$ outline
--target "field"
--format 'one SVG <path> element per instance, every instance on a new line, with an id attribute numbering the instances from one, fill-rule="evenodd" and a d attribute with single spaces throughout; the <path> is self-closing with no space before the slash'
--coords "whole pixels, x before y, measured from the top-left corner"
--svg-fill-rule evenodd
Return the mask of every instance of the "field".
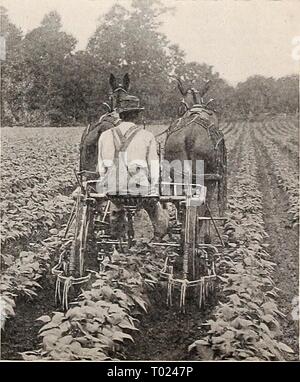
<path id="1" fill-rule="evenodd" d="M 74 169 L 78 167 L 78 149 L 82 128 L 2 128 L 1 195 L 1 306 L 1 359 L 22 359 L 103 360 L 107 359 L 152 360 L 224 359 L 229 360 L 294 360 L 299 358 L 298 340 L 299 334 L 297 312 L 299 276 L 298 238 L 299 220 L 298 197 L 299 181 L 298 177 L 299 127 L 296 117 L 278 117 L 262 122 L 234 122 L 221 124 L 228 150 L 228 198 L 227 219 L 223 233 L 227 246 L 218 264 L 219 281 L 216 295 L 200 310 L 191 303 L 184 315 L 174 307 L 168 308 L 165 302 L 165 291 L 160 288 L 150 288 L 148 280 L 156 276 L 163 260 L 162 253 L 134 252 L 129 257 L 116 253 L 111 266 L 84 293 L 81 299 L 63 313 L 54 301 L 55 284 L 50 270 L 57 260 L 63 242 L 62 233 L 73 203 L 69 195 L 75 187 Z M 151 126 L 155 134 L 165 126 Z"/>

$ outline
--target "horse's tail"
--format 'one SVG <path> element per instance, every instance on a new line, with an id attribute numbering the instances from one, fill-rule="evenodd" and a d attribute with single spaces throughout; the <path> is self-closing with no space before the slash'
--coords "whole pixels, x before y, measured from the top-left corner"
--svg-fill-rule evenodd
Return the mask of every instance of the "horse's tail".
<path id="1" fill-rule="evenodd" d="M 84 163 L 86 162 L 87 152 L 85 142 L 86 136 L 87 136 L 90 129 L 90 123 L 84 130 L 81 137 L 79 148 L 79 154 L 80 152 L 79 159 L 79 171 L 85 170 L 84 169 Z"/>
<path id="2" fill-rule="evenodd" d="M 96 161 L 97 155 L 94 154 L 97 150 L 97 145 L 99 134 L 94 134 L 95 129 L 99 127 L 100 122 L 96 122 L 98 123 L 89 124 L 84 130 L 81 137 L 79 149 L 80 154 L 79 163 L 80 171 L 86 170 L 91 171 L 95 171 Z"/>

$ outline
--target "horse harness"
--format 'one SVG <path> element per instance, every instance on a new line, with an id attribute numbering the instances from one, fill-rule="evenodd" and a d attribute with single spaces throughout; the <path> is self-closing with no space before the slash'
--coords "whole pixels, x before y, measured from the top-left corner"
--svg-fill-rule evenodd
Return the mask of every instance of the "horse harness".
<path id="1" fill-rule="evenodd" d="M 214 123 L 210 123 L 205 119 L 201 117 L 201 113 L 202 109 L 201 105 L 195 105 L 190 109 L 188 109 L 184 115 L 180 118 L 179 118 L 174 126 L 169 126 L 167 130 L 162 133 L 166 132 L 168 136 L 192 124 L 192 123 L 196 123 L 207 131 L 207 133 L 213 145 L 216 154 L 218 173 L 222 173 L 226 175 L 226 152 L 224 136 L 222 132 L 217 128 L 216 128 Z M 184 121 L 191 116 L 195 117 L 187 123 Z M 212 111 L 205 109 L 205 112 L 212 114 Z M 220 199 L 220 193 L 218 197 Z M 219 150 L 220 143 L 221 145 Z M 220 181 L 219 186 L 220 188 Z"/>
<path id="2" fill-rule="evenodd" d="M 155 136 L 157 137 L 165 133 L 169 136 L 174 133 L 177 132 L 193 123 L 196 123 L 206 130 L 210 138 L 214 145 L 214 149 L 217 150 L 219 145 L 224 139 L 223 133 L 216 128 L 213 128 L 215 123 L 208 124 L 206 119 L 201 118 L 201 109 L 200 111 L 196 104 L 192 109 L 188 109 L 184 115 L 180 118 L 179 118 L 174 126 L 169 126 L 165 131 Z M 187 123 L 182 123 L 187 117 L 195 115 L 195 116 L 192 120 Z M 205 110 L 205 112 L 209 112 L 209 110 Z M 186 114 L 189 113 L 189 115 Z"/>

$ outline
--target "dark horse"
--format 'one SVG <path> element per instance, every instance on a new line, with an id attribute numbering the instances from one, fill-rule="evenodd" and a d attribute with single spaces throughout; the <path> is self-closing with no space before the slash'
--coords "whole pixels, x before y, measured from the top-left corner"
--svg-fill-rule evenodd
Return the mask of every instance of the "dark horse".
<path id="1" fill-rule="evenodd" d="M 104 103 L 108 110 L 107 113 L 100 117 L 98 122 L 88 125 L 83 132 L 80 144 L 80 171 L 91 171 L 91 176 L 86 176 L 89 177 L 94 178 L 96 170 L 98 157 L 98 140 L 102 132 L 115 126 L 119 122 L 119 118 L 113 112 L 127 93 L 130 83 L 129 75 L 126 73 L 123 78 L 122 84 L 118 82 L 113 74 L 110 75 L 109 83 L 111 88 L 111 92 L 108 103 Z"/>
<path id="2" fill-rule="evenodd" d="M 215 174 L 220 176 L 220 180 L 212 180 L 213 176 L 209 176 L 205 178 L 205 186 L 207 187 L 206 204 L 199 208 L 198 215 L 203 216 L 207 215 L 217 184 L 218 186 L 218 197 L 219 213 L 223 214 L 226 203 L 226 148 L 223 134 L 218 127 L 218 119 L 215 112 L 207 106 L 212 100 L 206 103 L 204 102 L 203 97 L 209 87 L 208 80 L 201 91 L 191 88 L 185 89 L 181 81 L 177 79 L 179 89 L 183 97 L 181 104 L 181 117 L 172 123 L 168 131 L 165 146 L 164 158 L 170 162 L 176 160 L 182 162 L 187 159 L 192 162 L 193 181 L 195 177 L 196 160 L 200 160 L 204 161 L 204 174 Z M 206 242 L 209 242 L 208 232 L 205 236 Z"/>

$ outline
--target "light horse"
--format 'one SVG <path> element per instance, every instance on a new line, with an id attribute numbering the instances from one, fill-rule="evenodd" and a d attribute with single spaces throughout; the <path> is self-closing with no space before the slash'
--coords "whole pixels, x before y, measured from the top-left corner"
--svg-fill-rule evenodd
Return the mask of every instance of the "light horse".
<path id="1" fill-rule="evenodd" d="M 212 99 L 205 103 L 203 98 L 209 87 L 209 81 L 206 82 L 201 92 L 192 87 L 185 89 L 181 81 L 176 78 L 180 92 L 183 97 L 180 107 L 180 112 L 181 116 L 172 123 L 167 132 L 164 153 L 164 159 L 170 162 L 175 161 L 180 161 L 183 165 L 183 161 L 188 160 L 192 162 L 192 178 L 194 183 L 196 175 L 196 161 L 200 160 L 204 162 L 204 174 L 210 174 L 203 179 L 207 188 L 206 199 L 206 203 L 197 209 L 196 215 L 200 216 L 205 216 L 209 215 L 211 202 L 217 185 L 218 185 L 218 197 L 219 213 L 223 214 L 226 203 L 226 148 L 223 134 L 218 127 L 218 119 L 215 112 L 207 106 L 213 101 Z M 207 230 L 204 235 L 204 240 L 207 244 L 211 241 Z M 213 179 L 214 174 L 220 176 L 220 180 Z"/>

